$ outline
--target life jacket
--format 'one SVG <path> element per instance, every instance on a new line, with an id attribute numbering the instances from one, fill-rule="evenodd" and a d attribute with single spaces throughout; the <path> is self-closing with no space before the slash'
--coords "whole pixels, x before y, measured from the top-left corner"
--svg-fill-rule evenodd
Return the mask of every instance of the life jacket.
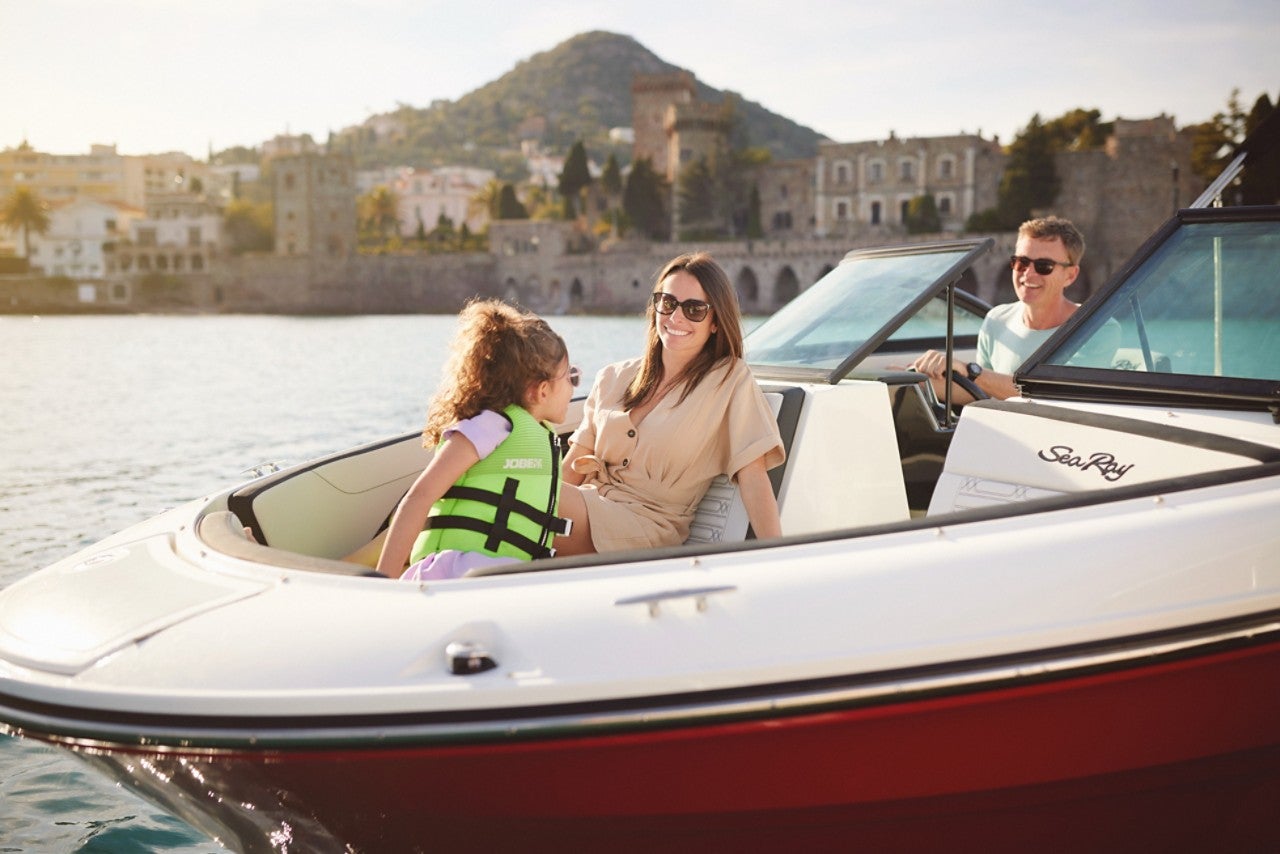
<path id="1" fill-rule="evenodd" d="M 410 559 L 414 563 L 433 553 L 449 549 L 527 560 L 552 556 L 553 535 L 568 533 L 570 521 L 555 517 L 559 496 L 559 438 L 519 405 L 509 405 L 502 413 L 512 424 L 512 432 L 487 456 L 473 464 L 431 509 L 424 531 L 417 538 Z"/>

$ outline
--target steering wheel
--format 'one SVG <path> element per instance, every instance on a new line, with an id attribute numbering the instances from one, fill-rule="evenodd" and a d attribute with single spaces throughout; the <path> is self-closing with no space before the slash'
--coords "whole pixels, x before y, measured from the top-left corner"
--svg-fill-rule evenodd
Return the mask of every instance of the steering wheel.
<path id="1" fill-rule="evenodd" d="M 990 395 L 984 391 L 972 380 L 967 376 L 952 369 L 950 373 L 953 382 L 968 393 L 976 400 L 980 400 L 989 399 Z"/>

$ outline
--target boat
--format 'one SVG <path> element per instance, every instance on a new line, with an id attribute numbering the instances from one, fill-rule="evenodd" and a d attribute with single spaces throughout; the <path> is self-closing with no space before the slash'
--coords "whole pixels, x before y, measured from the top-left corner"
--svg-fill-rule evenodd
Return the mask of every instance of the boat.
<path id="1" fill-rule="evenodd" d="M 771 473 L 786 537 L 755 540 L 731 481 L 715 482 L 699 506 L 689 542 L 678 547 L 501 565 L 443 582 L 392 582 L 339 558 L 376 533 L 428 458 L 417 435 L 396 436 L 229 486 L 95 544 L 0 591 L 0 729 L 60 747 L 238 851 L 591 850 L 1028 850 L 1276 850 L 1280 837 L 1280 283 L 1280 207 L 1205 207 L 1180 210 L 1017 373 L 1021 396 L 957 406 L 904 364 L 927 347 L 969 358 L 986 305 L 960 288 L 994 243 L 989 237 L 857 251 L 747 336 L 747 357 L 778 418 L 788 462 Z M 1092 346 L 1119 329 L 1119 346 Z"/>

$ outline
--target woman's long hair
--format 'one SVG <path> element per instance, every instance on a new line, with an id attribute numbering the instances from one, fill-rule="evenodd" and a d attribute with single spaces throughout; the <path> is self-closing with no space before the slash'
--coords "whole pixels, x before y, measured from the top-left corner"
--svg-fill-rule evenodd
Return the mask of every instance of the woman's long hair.
<path id="1" fill-rule="evenodd" d="M 423 433 L 424 446 L 435 447 L 443 431 L 456 422 L 473 417 L 485 410 L 501 411 L 510 404 L 523 404 L 531 384 L 555 378 L 568 350 L 564 342 L 545 321 L 533 314 L 521 311 L 497 299 L 471 300 L 459 314 L 459 328 L 451 344 L 451 355 L 443 370 L 441 381 L 429 404 L 427 420 Z"/>
<path id="2" fill-rule="evenodd" d="M 706 295 L 712 311 L 704 322 L 716 322 L 717 330 L 709 338 L 701 351 L 672 382 L 681 381 L 684 385 L 679 401 L 683 401 L 712 369 L 725 360 L 742 357 L 743 341 L 737 296 L 726 273 L 709 254 L 701 252 L 678 256 L 667 263 L 657 274 L 651 293 L 657 293 L 667 277 L 681 270 L 687 271 L 698 281 Z M 662 380 L 662 343 L 658 333 L 657 314 L 651 298 L 646 310 L 648 325 L 646 349 L 640 369 L 630 384 L 623 398 L 623 408 L 628 411 L 643 403 L 656 393 Z"/>

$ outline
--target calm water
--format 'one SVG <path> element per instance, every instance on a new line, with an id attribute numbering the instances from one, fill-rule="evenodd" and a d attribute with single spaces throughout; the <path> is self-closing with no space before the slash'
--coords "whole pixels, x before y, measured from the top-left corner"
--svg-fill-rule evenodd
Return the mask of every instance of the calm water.
<path id="1" fill-rule="evenodd" d="M 426 400 L 437 382 L 455 322 L 452 316 L 327 318 L 153 317 L 0 317 L 0 588 L 126 526 L 190 499 L 247 478 L 246 469 L 267 461 L 296 462 L 420 426 Z M 50 747 L 0 736 L 0 852 L 224 852 L 224 848 Z M 626 318 L 552 318 L 552 324 L 568 342 L 571 359 L 589 380 L 603 364 L 640 353 L 644 323 L 639 315 Z"/>

